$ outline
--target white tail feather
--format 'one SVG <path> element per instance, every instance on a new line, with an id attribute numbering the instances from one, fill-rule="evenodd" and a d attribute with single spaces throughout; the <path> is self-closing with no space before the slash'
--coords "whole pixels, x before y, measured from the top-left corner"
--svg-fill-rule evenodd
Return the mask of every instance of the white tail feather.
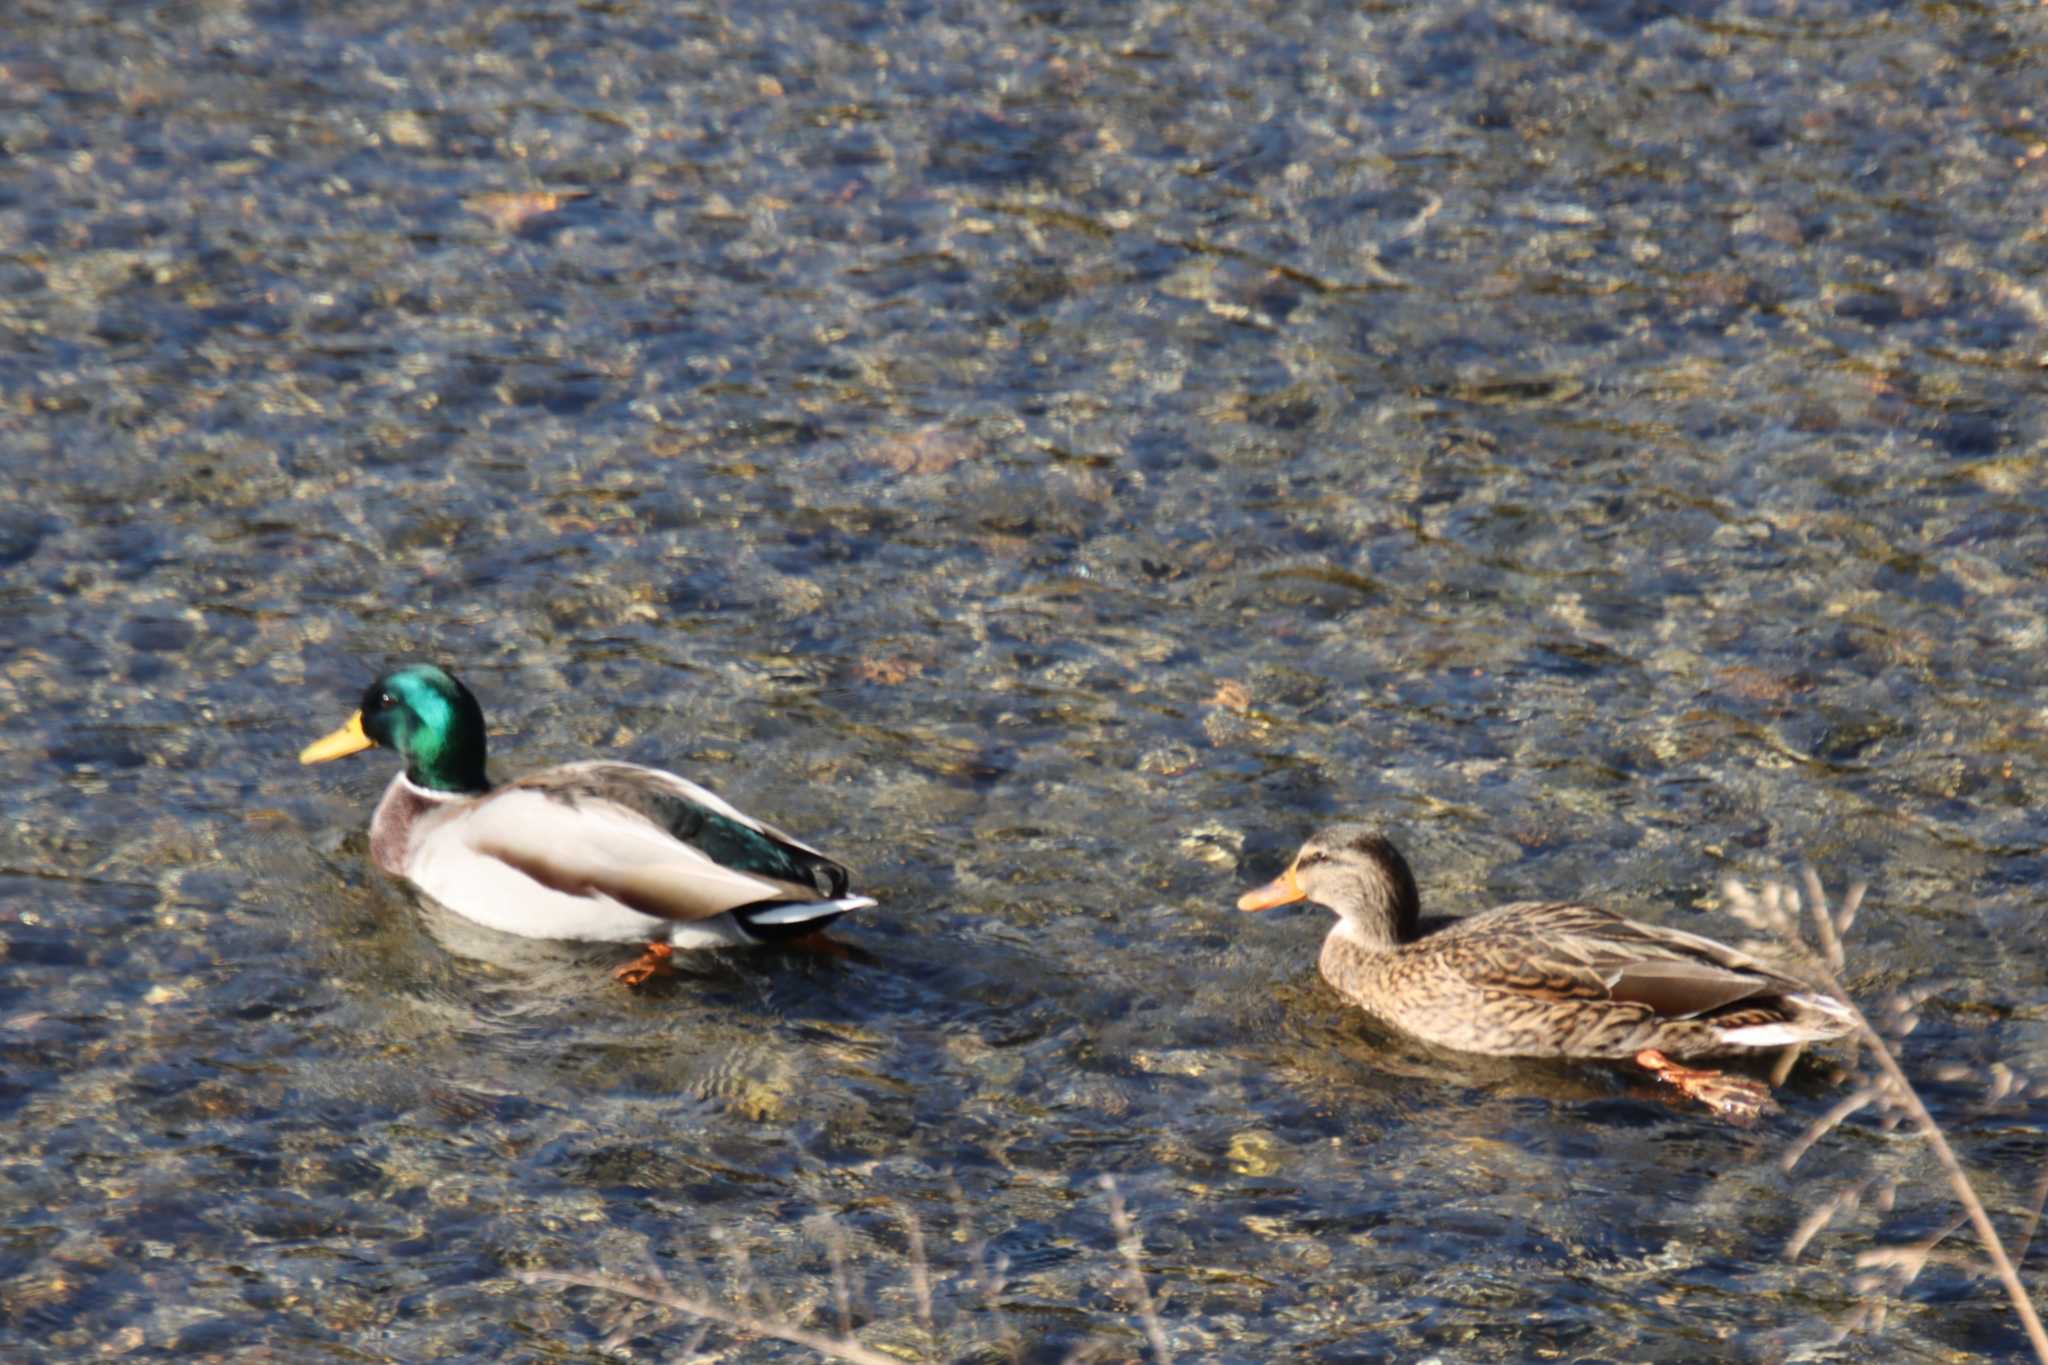
<path id="1" fill-rule="evenodd" d="M 1837 1037 L 1854 1028 L 1854 1015 L 1844 1003 L 1830 996 L 1812 993 L 1800 993 L 1784 996 L 1786 1003 L 1807 1013 L 1807 1017 L 1789 1021 L 1719 1030 L 1722 1042 L 1739 1046 L 1761 1048 L 1787 1046 Z"/>
<path id="2" fill-rule="evenodd" d="M 1833 1035 L 1826 1032 L 1790 1023 L 1776 1023 L 1719 1030 L 1720 1040 L 1724 1043 L 1748 1047 L 1763 1048 L 1794 1045 L 1816 1040 Z"/>
<path id="3" fill-rule="evenodd" d="M 750 913 L 746 917 L 749 923 L 767 925 L 794 924 L 874 906 L 878 903 L 873 898 L 862 896 L 848 896 L 836 899 L 790 904 Z"/>
<path id="4" fill-rule="evenodd" d="M 1814 1011 L 1839 1024 L 1842 1032 L 1855 1027 L 1855 1014 L 1848 1005 L 1832 996 L 1814 993 L 1799 993 L 1785 996 L 1788 1003 Z"/>

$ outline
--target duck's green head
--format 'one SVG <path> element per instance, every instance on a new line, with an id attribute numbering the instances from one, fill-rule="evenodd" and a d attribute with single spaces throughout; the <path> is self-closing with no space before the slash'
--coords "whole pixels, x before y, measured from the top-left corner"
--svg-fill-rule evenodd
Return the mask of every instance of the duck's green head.
<path id="1" fill-rule="evenodd" d="M 489 788 L 485 773 L 486 737 L 481 708 L 469 690 L 448 672 L 433 665 L 410 665 L 384 673 L 366 689 L 360 710 L 341 728 L 303 749 L 300 762 L 310 764 L 342 757 L 378 744 L 392 748 L 405 760 L 407 777 L 419 787 L 445 792 L 479 792 Z"/>

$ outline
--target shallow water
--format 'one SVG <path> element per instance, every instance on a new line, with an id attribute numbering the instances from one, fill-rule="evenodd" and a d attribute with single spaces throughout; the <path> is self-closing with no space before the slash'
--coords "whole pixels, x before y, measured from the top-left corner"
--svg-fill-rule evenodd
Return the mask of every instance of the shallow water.
<path id="1" fill-rule="evenodd" d="M 1363 814 L 1395 828 L 1437 910 L 1566 893 L 1720 935 L 1719 883 L 1813 865 L 1874 884 L 1849 959 L 1862 998 L 1934 986 L 1906 1055 L 2006 1230 L 2022 1223 L 2048 1143 L 2032 1089 L 1985 1099 L 1994 1062 L 2030 1076 L 2043 1058 L 2043 363 L 2044 7 L 866 6 L 92 4 L 31 0 L 0 31 L 0 592 L 5 599 L 0 967 L 0 1343 L 12 1357 L 375 1359 L 804 1358 L 807 1352 L 518 1272 L 603 1271 L 830 1332 L 845 1318 L 868 1344 L 913 1359 L 1139 1358 L 1151 1350 L 1101 1177 L 1128 1206 L 1159 1328 L 1181 1359 L 1944 1359 L 2025 1347 L 1990 1280 L 1938 1263 L 1902 1292 L 1858 1284 L 1857 1255 L 1933 1234 L 1951 1215 L 1929 1157 L 1861 1114 L 1784 1175 L 1777 1157 L 1841 1092 L 1813 1066 L 1756 1129 L 1723 1126 L 1617 1071 L 1458 1062 L 1384 1037 L 1315 978 L 1321 912 L 1240 917 L 1231 902 L 1321 821 Z M 677 768 L 844 857 L 883 906 L 837 931 L 855 954 L 712 958 L 637 996 L 607 980 L 618 954 L 499 940 L 418 904 L 367 865 L 363 824 L 388 771 L 380 755 L 314 770 L 293 761 L 384 664 L 425 657 L 453 664 L 485 701 L 501 775 L 600 752 Z M 1866 1201 L 1788 1261 L 1801 1220 L 1847 1189 Z M 1836 1335 L 1869 1304 L 1888 1310 L 1883 1335 Z"/>

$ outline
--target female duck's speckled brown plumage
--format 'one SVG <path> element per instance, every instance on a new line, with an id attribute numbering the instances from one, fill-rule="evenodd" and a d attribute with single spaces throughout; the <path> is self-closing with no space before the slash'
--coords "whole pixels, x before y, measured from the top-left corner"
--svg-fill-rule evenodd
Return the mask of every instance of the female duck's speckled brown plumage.
<path id="1" fill-rule="evenodd" d="M 1415 880 L 1400 852 L 1377 830 L 1347 823 L 1310 838 L 1285 874 L 1239 899 L 1240 909 L 1257 910 L 1306 898 L 1332 909 L 1339 917 L 1321 949 L 1321 974 L 1345 997 L 1404 1032 L 1439 1046 L 1489 1055 L 1634 1060 L 1725 1112 L 1753 1113 L 1764 1097 L 1757 1085 L 1679 1066 L 1669 1060 L 1750 1054 L 1843 1035 L 1854 1025 L 1847 1006 L 1830 994 L 1723 944 L 1694 934 L 1633 921 L 1597 907 L 1576 902 L 1523 902 L 1501 906 L 1422 933 Z"/>

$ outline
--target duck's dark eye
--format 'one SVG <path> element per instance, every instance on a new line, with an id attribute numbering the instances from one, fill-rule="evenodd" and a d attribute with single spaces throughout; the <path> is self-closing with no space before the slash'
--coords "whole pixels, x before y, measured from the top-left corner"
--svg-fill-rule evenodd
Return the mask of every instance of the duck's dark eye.
<path id="1" fill-rule="evenodd" d="M 1330 855 L 1320 850 L 1310 850 L 1301 854 L 1297 861 L 1297 867 L 1306 867 L 1328 861 Z"/>
<path id="2" fill-rule="evenodd" d="M 393 694 L 386 690 L 378 693 L 375 699 L 375 704 L 379 709 L 393 706 L 397 703 Z"/>

